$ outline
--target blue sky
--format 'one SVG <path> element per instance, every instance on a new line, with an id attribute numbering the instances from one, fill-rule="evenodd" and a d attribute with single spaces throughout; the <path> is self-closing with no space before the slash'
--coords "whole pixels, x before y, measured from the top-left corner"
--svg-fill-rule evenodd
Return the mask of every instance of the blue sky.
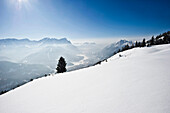
<path id="1" fill-rule="evenodd" d="M 164 32 L 170 30 L 170 6 L 169 8 L 170 0 L 107 0 L 0 0 L 0 38 L 6 38 L 10 37 L 21 38 L 40 39 L 46 37 L 52 37 L 59 38 L 66 37 L 70 39 L 83 39 L 97 38 L 99 39 L 106 38 L 127 37 L 125 38 L 136 37 L 140 37 L 147 36 Z"/>

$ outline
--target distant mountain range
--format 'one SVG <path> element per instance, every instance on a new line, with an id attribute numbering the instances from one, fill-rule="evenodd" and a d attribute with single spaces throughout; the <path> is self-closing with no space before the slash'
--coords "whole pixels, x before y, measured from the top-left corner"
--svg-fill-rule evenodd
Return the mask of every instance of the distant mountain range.
<path id="1" fill-rule="evenodd" d="M 71 44 L 71 42 L 65 38 L 58 39 L 54 38 L 44 38 L 40 40 L 36 41 L 35 40 L 23 39 L 19 39 L 9 38 L 7 39 L 0 39 L 0 46 L 9 45 L 24 45 L 22 44 L 26 45 L 24 44 L 30 44 L 28 45 L 32 44 L 30 45 L 35 44 L 42 44 L 40 45 L 45 44 Z"/>
<path id="2" fill-rule="evenodd" d="M 38 40 L 38 41 L 26 39 L 0 39 L 0 92 L 2 91 L 9 90 L 19 85 L 27 82 L 31 79 L 32 79 L 43 76 L 54 71 L 58 61 L 59 56 L 63 56 L 65 57 L 67 61 L 67 65 L 72 65 L 70 61 L 78 61 L 83 59 L 77 56 L 76 56 L 79 52 L 77 48 L 69 41 L 65 38 L 60 39 L 50 38 L 43 38 L 45 39 Z"/>
<path id="3" fill-rule="evenodd" d="M 54 72 L 57 65 L 58 59 L 62 56 L 64 57 L 67 63 L 67 70 L 70 71 L 80 69 L 94 64 L 97 62 L 110 57 L 117 51 L 127 44 L 131 45 L 133 41 L 121 40 L 119 41 L 106 46 L 107 47 L 101 47 L 101 46 L 94 43 L 90 43 L 86 42 L 81 45 L 77 46 L 73 45 L 70 41 L 65 38 L 60 39 L 50 38 L 43 38 L 45 39 L 38 40 L 38 41 L 26 39 L 0 39 L 0 91 L 7 90 L 9 90 L 23 83 L 27 82 L 31 79 L 43 76 L 48 73 L 53 72 Z"/>

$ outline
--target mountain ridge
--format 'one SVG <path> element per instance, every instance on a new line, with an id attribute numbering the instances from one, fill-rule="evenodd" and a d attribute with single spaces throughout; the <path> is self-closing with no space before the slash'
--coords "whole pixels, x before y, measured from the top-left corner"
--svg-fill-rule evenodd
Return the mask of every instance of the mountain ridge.
<path id="1" fill-rule="evenodd" d="M 4 39 L 0 39 L 0 45 L 4 45 L 17 44 L 36 44 L 40 43 L 45 44 L 71 44 L 71 42 L 66 38 L 56 39 L 58 38 L 49 38 L 48 37 L 38 40 L 31 40 L 26 38 L 22 39 L 10 38 Z"/>

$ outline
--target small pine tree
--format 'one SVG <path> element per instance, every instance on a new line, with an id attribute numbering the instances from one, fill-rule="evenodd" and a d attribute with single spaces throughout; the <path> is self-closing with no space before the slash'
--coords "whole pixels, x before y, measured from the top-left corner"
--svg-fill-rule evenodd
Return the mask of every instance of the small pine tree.
<path id="1" fill-rule="evenodd" d="M 57 73 L 62 73 L 67 71 L 66 68 L 66 64 L 67 64 L 64 58 L 62 57 L 61 56 L 58 62 L 57 69 L 56 67 Z"/>
<path id="2" fill-rule="evenodd" d="M 120 48 L 117 52 L 117 53 L 121 52 Z"/>
<path id="3" fill-rule="evenodd" d="M 128 44 L 125 46 L 126 51 L 127 50 L 130 48 Z"/>
<path id="4" fill-rule="evenodd" d="M 138 42 L 138 47 L 141 47 L 141 42 Z"/>
<path id="5" fill-rule="evenodd" d="M 154 36 L 152 36 L 150 43 L 150 45 L 154 45 Z"/>
<path id="6" fill-rule="evenodd" d="M 138 42 L 136 40 L 135 47 L 138 47 Z"/>
<path id="7" fill-rule="evenodd" d="M 144 38 L 142 43 L 142 47 L 145 47 L 146 45 L 145 38 Z"/>
<path id="8" fill-rule="evenodd" d="M 131 48 L 134 48 L 134 43 L 132 43 Z"/>

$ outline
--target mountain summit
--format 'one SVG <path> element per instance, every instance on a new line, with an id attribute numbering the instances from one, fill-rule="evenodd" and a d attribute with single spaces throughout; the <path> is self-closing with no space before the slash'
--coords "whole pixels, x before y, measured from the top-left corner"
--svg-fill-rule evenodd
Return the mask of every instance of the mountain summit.
<path id="1" fill-rule="evenodd" d="M 40 40 L 37 41 L 33 40 L 25 39 L 21 39 L 9 38 L 7 39 L 0 39 L 0 46 L 5 45 L 5 46 L 12 45 L 25 45 L 40 44 L 71 44 L 71 42 L 65 38 L 58 39 L 54 38 L 44 38 Z"/>
<path id="2" fill-rule="evenodd" d="M 58 39 L 54 38 L 44 38 L 40 40 L 37 42 L 42 42 L 44 44 L 71 44 L 71 42 L 65 38 Z"/>

